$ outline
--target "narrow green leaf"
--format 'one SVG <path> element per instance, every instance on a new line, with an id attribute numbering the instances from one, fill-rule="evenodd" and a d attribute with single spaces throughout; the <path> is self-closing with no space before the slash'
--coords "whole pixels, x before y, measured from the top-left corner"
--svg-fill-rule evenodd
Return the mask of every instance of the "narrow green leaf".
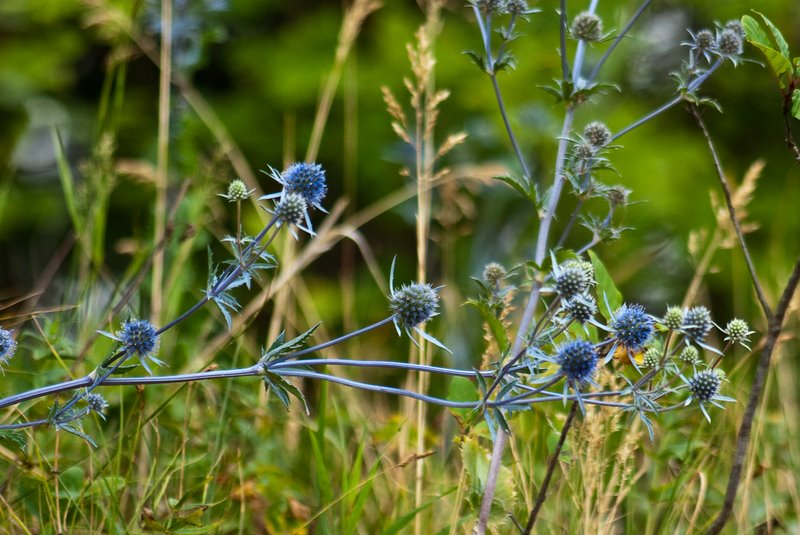
<path id="1" fill-rule="evenodd" d="M 778 50 L 783 57 L 788 61 L 790 57 L 788 44 L 779 30 L 766 16 L 759 12 L 754 10 L 754 12 L 761 16 L 765 24 L 770 31 L 778 47 Z"/>
<path id="2" fill-rule="evenodd" d="M 742 17 L 742 24 L 745 30 L 747 40 L 761 51 L 778 79 L 779 84 L 782 89 L 786 89 L 788 83 L 788 79 L 791 75 L 792 69 L 791 63 L 788 57 L 788 50 L 786 57 L 773 47 L 777 46 L 773 44 L 766 33 L 756 20 L 746 15 Z"/>
<path id="3" fill-rule="evenodd" d="M 509 345 L 509 339 L 506 337 L 505 328 L 502 323 L 495 315 L 488 305 L 484 302 L 469 299 L 466 303 L 476 308 L 484 321 L 488 326 L 496 343 L 502 354 L 507 352 Z"/>
<path id="4" fill-rule="evenodd" d="M 593 251 L 588 251 L 595 273 L 595 279 L 597 283 L 596 292 L 597 290 L 598 306 L 601 313 L 607 320 L 611 320 L 611 314 L 621 306 L 622 302 L 622 296 L 607 271 L 604 265 Z"/>
<path id="5" fill-rule="evenodd" d="M 524 183 L 511 176 L 493 176 L 492 178 L 500 181 L 510 186 L 521 195 L 527 199 L 531 199 L 531 193 L 529 192 L 527 184 Z"/>
<path id="6" fill-rule="evenodd" d="M 63 144 L 59 133 L 56 128 L 52 128 L 51 132 L 59 174 L 66 204 L 67 210 L 72 221 L 76 236 L 82 237 L 84 225 L 80 218 L 78 211 L 75 193 L 74 180 L 69 164 L 65 155 Z"/>

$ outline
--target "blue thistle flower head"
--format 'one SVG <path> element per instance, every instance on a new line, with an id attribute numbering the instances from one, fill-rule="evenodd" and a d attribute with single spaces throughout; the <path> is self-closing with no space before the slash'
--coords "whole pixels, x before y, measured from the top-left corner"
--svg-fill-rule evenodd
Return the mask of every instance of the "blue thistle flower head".
<path id="1" fill-rule="evenodd" d="M 625 304 L 617 310 L 612 320 L 611 325 L 616 340 L 628 349 L 633 350 L 640 350 L 650 338 L 654 331 L 654 321 L 646 312 L 642 306 L 637 304 L 629 305 Z"/>
<path id="2" fill-rule="evenodd" d="M 89 410 L 98 414 L 101 418 L 105 419 L 104 411 L 108 406 L 107 402 L 102 395 L 93 392 L 86 395 L 86 400 Z"/>
<path id="3" fill-rule="evenodd" d="M 393 291 L 389 297 L 389 306 L 395 318 L 395 322 L 407 330 L 421 324 L 437 314 L 439 297 L 436 291 L 430 284 L 415 282 L 403 285 L 398 289 Z"/>
<path id="4" fill-rule="evenodd" d="M 147 362 L 150 361 L 158 365 L 166 365 L 153 355 L 158 349 L 158 332 L 148 320 L 141 320 L 131 319 L 124 323 L 121 330 L 114 334 L 103 331 L 98 331 L 102 334 L 120 343 L 126 356 L 137 356 L 143 368 L 152 376 L 152 372 Z"/>
<path id="5" fill-rule="evenodd" d="M 594 373 L 599 356 L 590 342 L 580 340 L 576 340 L 565 344 L 560 347 L 557 354 L 556 361 L 561 367 L 561 371 L 570 381 L 578 383 L 587 381 Z"/>
<path id="6" fill-rule="evenodd" d="M 13 330 L 8 330 L 0 328 L 0 363 L 5 364 L 12 358 L 18 345 L 13 337 Z"/>
<path id="7" fill-rule="evenodd" d="M 327 194 L 327 188 L 325 172 L 321 165 L 314 163 L 311 164 L 300 162 L 290 165 L 280 176 L 280 181 L 284 186 L 287 193 L 298 193 L 304 198 L 308 205 L 322 210 L 321 202 Z"/>

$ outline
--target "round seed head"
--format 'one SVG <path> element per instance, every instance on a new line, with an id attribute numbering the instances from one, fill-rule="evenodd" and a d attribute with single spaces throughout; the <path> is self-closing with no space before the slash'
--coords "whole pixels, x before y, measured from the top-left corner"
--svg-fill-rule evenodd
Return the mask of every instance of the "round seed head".
<path id="1" fill-rule="evenodd" d="M 298 193 L 290 192 L 277 202 L 274 211 L 276 217 L 280 223 L 288 225 L 298 225 L 303 222 L 307 211 L 307 205 L 306 201 L 302 195 Z"/>
<path id="2" fill-rule="evenodd" d="M 749 342 L 749 336 L 751 332 L 747 323 L 743 320 L 737 318 L 731 320 L 727 325 L 724 332 L 727 334 L 726 340 L 730 340 L 731 342 L 745 344 Z"/>
<path id="3" fill-rule="evenodd" d="M 147 357 L 156 351 L 158 343 L 156 330 L 148 320 L 128 320 L 123 324 L 122 329 L 118 334 L 120 340 L 124 349 L 128 355 L 135 355 L 141 357 Z"/>
<path id="4" fill-rule="evenodd" d="M 405 329 L 413 328 L 436 315 L 439 298 L 435 289 L 428 284 L 416 282 L 404 285 L 390 295 L 389 308 L 395 316 L 397 322 Z"/>
<path id="5" fill-rule="evenodd" d="M 710 49 L 714 45 L 715 41 L 714 35 L 711 30 L 707 29 L 701 29 L 695 36 L 695 47 L 702 52 Z"/>
<path id="6" fill-rule="evenodd" d="M 570 299 L 584 292 L 589 287 L 589 280 L 584 269 L 576 265 L 566 265 L 559 268 L 555 274 L 555 287 L 558 293 L 565 299 Z"/>
<path id="7" fill-rule="evenodd" d="M 706 338 L 712 327 L 712 322 L 709 310 L 703 306 L 698 306 L 692 308 L 685 313 L 682 329 L 688 338 L 695 342 L 701 342 Z"/>
<path id="8" fill-rule="evenodd" d="M 602 20 L 595 14 L 586 11 L 577 15 L 573 20 L 570 29 L 572 37 L 576 39 L 582 39 L 591 42 L 596 42 L 602 39 L 603 29 Z"/>
<path id="9" fill-rule="evenodd" d="M 712 400 L 719 392 L 721 381 L 720 377 L 713 371 L 705 370 L 698 373 L 689 380 L 689 388 L 693 396 L 701 402 L 706 402 Z"/>
<path id="10" fill-rule="evenodd" d="M 653 368 L 658 366 L 661 358 L 661 351 L 656 347 L 649 347 L 645 352 L 643 356 L 643 366 Z"/>
<path id="11" fill-rule="evenodd" d="M 0 363 L 5 364 L 13 357 L 17 347 L 17 343 L 13 337 L 13 331 L 0 328 Z"/>
<path id="12" fill-rule="evenodd" d="M 309 206 L 318 208 L 321 207 L 321 201 L 326 196 L 327 190 L 325 171 L 319 164 L 298 163 L 294 163 L 287 168 L 281 175 L 287 193 L 297 193 L 301 195 Z"/>
<path id="13" fill-rule="evenodd" d="M 86 395 L 86 401 L 90 410 L 91 411 L 103 415 L 104 411 L 108 406 L 107 402 L 102 395 L 93 392 Z"/>
<path id="14" fill-rule="evenodd" d="M 725 29 L 720 34 L 717 41 L 717 46 L 721 54 L 728 56 L 736 56 L 742 53 L 743 49 L 743 41 L 739 32 L 733 29 Z"/>
<path id="15" fill-rule="evenodd" d="M 697 348 L 693 346 L 685 346 L 679 355 L 679 359 L 684 362 L 691 365 L 698 364 L 700 360 L 699 352 Z"/>
<path id="16" fill-rule="evenodd" d="M 493 286 L 499 284 L 499 281 L 506 277 L 507 273 L 504 267 L 498 263 L 493 262 L 486 265 L 483 271 L 482 276 L 483 281 Z"/>
<path id="17" fill-rule="evenodd" d="M 612 329 L 617 340 L 628 349 L 636 351 L 643 347 L 645 343 L 649 340 L 654 330 L 654 322 L 642 306 L 638 305 L 623 305 L 615 314 L 611 323 Z"/>
<path id="18" fill-rule="evenodd" d="M 565 344 L 560 347 L 557 354 L 556 361 L 561 367 L 562 373 L 568 378 L 574 382 L 584 382 L 592 376 L 595 370 L 598 360 L 598 356 L 592 344 L 586 341 L 580 340 L 576 340 Z"/>
<path id="19" fill-rule="evenodd" d="M 603 147 L 607 145 L 611 142 L 612 138 L 611 132 L 605 124 L 599 121 L 595 121 L 590 123 L 584 128 L 583 135 L 584 138 L 595 147 Z"/>
<path id="20" fill-rule="evenodd" d="M 248 198 L 250 192 L 248 190 L 244 182 L 239 179 L 234 179 L 228 186 L 226 197 L 229 202 L 237 202 L 245 200 Z"/>
<path id="21" fill-rule="evenodd" d="M 745 31 L 740 21 L 736 19 L 732 19 L 727 22 L 725 26 L 725 30 L 729 30 L 733 31 L 743 40 L 745 39 L 746 35 Z"/>
<path id="22" fill-rule="evenodd" d="M 583 260 L 569 260 L 563 265 L 566 267 L 577 267 L 583 270 L 590 285 L 594 284 L 595 280 L 594 275 L 595 275 L 594 268 L 591 262 Z"/>
<path id="23" fill-rule="evenodd" d="M 679 307 L 671 306 L 673 307 L 668 307 L 663 319 L 663 325 L 667 327 L 670 330 L 676 330 L 680 329 L 684 322 L 683 321 L 684 315 L 683 310 Z"/>
<path id="24" fill-rule="evenodd" d="M 570 318 L 581 323 L 585 323 L 591 320 L 597 312 L 597 304 L 595 299 L 591 295 L 585 294 L 577 296 L 570 300 L 566 301 L 564 306 Z"/>

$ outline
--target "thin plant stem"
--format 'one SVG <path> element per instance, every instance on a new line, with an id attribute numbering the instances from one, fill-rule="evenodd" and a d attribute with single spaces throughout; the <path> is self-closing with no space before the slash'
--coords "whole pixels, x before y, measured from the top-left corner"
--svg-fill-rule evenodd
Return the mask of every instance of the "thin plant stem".
<path id="1" fill-rule="evenodd" d="M 767 379 L 772 356 L 783 328 L 783 322 L 795 292 L 800 282 L 800 257 L 798 257 L 773 315 L 770 319 L 767 337 L 760 355 L 752 387 L 737 438 L 731 470 L 722 507 L 718 515 L 708 530 L 708 535 L 716 535 L 721 532 L 731 515 L 743 469 L 750 443 L 753 421 L 760 401 L 760 397 Z"/>
<path id="2" fill-rule="evenodd" d="M 758 276 L 743 234 L 737 215 L 736 215 L 729 184 L 722 167 L 718 153 L 705 123 L 696 105 L 690 104 L 689 109 L 702 132 L 707 143 L 724 196 L 729 218 L 734 228 L 738 242 L 743 254 L 757 298 L 766 317 L 771 318 L 771 309 L 766 299 Z"/>
<path id="3" fill-rule="evenodd" d="M 530 535 L 536 520 L 546 497 L 550 482 L 565 442 L 578 408 L 579 403 L 575 400 L 572 405 L 562 429 L 560 437 L 555 449 L 548 463 L 547 471 L 533 508 L 530 514 L 526 525 L 522 535 Z"/>
<path id="4" fill-rule="evenodd" d="M 560 0 L 559 21 L 560 28 L 559 39 L 559 47 L 561 63 L 562 79 L 566 81 L 569 77 L 570 71 L 568 63 L 567 54 L 566 38 L 567 28 L 566 0 Z"/>
<path id="5" fill-rule="evenodd" d="M 644 0 L 643 2 L 625 26 L 620 32 L 595 66 L 586 80 L 587 85 L 592 83 L 596 78 L 599 72 L 615 49 L 630 30 L 639 18 L 649 6 L 652 2 L 652 0 Z"/>

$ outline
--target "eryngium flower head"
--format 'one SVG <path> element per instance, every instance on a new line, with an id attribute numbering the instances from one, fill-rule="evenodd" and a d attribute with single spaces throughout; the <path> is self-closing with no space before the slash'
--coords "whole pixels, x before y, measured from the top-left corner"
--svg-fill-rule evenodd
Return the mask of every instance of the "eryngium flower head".
<path id="1" fill-rule="evenodd" d="M 0 363 L 5 364 L 12 358 L 18 345 L 13 337 L 13 331 L 0 328 Z"/>
<path id="2" fill-rule="evenodd" d="M 739 32 L 734 29 L 724 29 L 719 35 L 717 42 L 717 46 L 720 53 L 726 56 L 736 56 L 741 54 L 743 50 L 743 40 Z"/>
<path id="3" fill-rule="evenodd" d="M 599 147 L 603 147 L 607 145 L 611 142 L 612 138 L 611 132 L 605 124 L 598 121 L 590 122 L 584 129 L 583 134 L 584 139 L 585 139 L 594 146 Z"/>
<path id="4" fill-rule="evenodd" d="M 606 197 L 610 205 L 615 208 L 619 206 L 627 206 L 631 190 L 630 190 L 621 185 L 616 185 L 608 188 L 606 192 Z"/>
<path id="5" fill-rule="evenodd" d="M 720 387 L 721 381 L 720 377 L 712 370 L 705 370 L 698 373 L 688 381 L 689 388 L 692 393 L 692 396 L 702 402 L 708 402 L 718 395 Z"/>
<path id="6" fill-rule="evenodd" d="M 589 287 L 590 281 L 584 269 L 578 265 L 565 265 L 558 268 L 554 271 L 555 283 L 555 290 L 565 299 L 570 299 L 582 293 Z"/>
<path id="7" fill-rule="evenodd" d="M 86 401 L 91 412 L 96 412 L 100 416 L 105 419 L 104 411 L 108 406 L 108 404 L 102 395 L 93 392 L 86 395 Z"/>
<path id="8" fill-rule="evenodd" d="M 683 319 L 684 315 L 683 311 L 680 307 L 672 306 L 668 307 L 661 323 L 670 330 L 679 330 L 683 324 Z"/>
<path id="9" fill-rule="evenodd" d="M 643 356 L 643 366 L 652 368 L 657 367 L 660 361 L 661 357 L 661 351 L 656 347 L 649 347 L 645 352 Z"/>
<path id="10" fill-rule="evenodd" d="M 525 0 L 507 0 L 505 7 L 505 11 L 509 14 L 516 15 L 520 15 L 525 14 L 529 12 L 529 8 Z"/>
<path id="11" fill-rule="evenodd" d="M 437 314 L 437 310 L 439 298 L 435 289 L 429 284 L 416 282 L 404 285 L 399 289 L 391 293 L 389 307 L 395 317 L 395 322 L 406 330 L 413 328 L 426 321 Z"/>
<path id="12" fill-rule="evenodd" d="M 289 225 L 301 225 L 305 218 L 307 210 L 307 204 L 305 199 L 300 193 L 289 192 L 276 203 L 274 213 L 279 223 Z"/>
<path id="13" fill-rule="evenodd" d="M 244 182 L 239 179 L 235 179 L 228 185 L 227 193 L 222 195 L 225 198 L 230 202 L 239 202 L 247 199 L 252 192 L 252 190 L 248 190 Z"/>
<path id="14" fill-rule="evenodd" d="M 753 333 L 749 328 L 748 324 L 743 320 L 735 318 L 728 323 L 724 331 L 727 335 L 725 338 L 726 341 L 730 341 L 733 343 L 739 343 L 746 346 L 749 341 L 749 335 Z"/>
<path id="15" fill-rule="evenodd" d="M 585 294 L 576 296 L 572 299 L 565 302 L 564 307 L 566 310 L 569 318 L 580 323 L 585 323 L 591 320 L 597 312 L 597 304 L 595 299 L 591 295 Z"/>
<path id="16" fill-rule="evenodd" d="M 589 42 L 597 42 L 602 38 L 603 28 L 602 20 L 596 14 L 586 11 L 579 14 L 574 18 L 570 27 L 571 36 L 576 39 L 583 39 Z"/>
<path id="17" fill-rule="evenodd" d="M 654 330 L 654 323 L 651 317 L 647 314 L 642 306 L 637 304 L 629 306 L 625 304 L 615 314 L 611 323 L 611 327 L 617 340 L 628 349 L 637 350 L 643 347 L 645 343 L 649 340 Z"/>
<path id="18" fill-rule="evenodd" d="M 493 286 L 498 284 L 500 280 L 506 277 L 507 273 L 504 267 L 498 263 L 492 262 L 485 266 L 482 275 L 483 281 Z"/>
<path id="19" fill-rule="evenodd" d="M 740 21 L 736 19 L 732 19 L 727 22 L 724 28 L 726 30 L 730 30 L 735 32 L 742 40 L 745 39 L 746 35 L 745 31 Z"/>
<path id="20" fill-rule="evenodd" d="M 584 271 L 588 280 L 590 285 L 595 284 L 595 275 L 594 268 L 591 262 L 583 260 L 570 260 L 564 263 L 564 267 L 577 267 Z"/>
<path id="21" fill-rule="evenodd" d="M 685 363 L 694 365 L 699 363 L 700 359 L 699 352 L 697 348 L 693 346 L 687 345 L 681 352 L 679 355 L 679 359 Z"/>
<path id="22" fill-rule="evenodd" d="M 285 187 L 287 193 L 299 193 L 310 207 L 321 208 L 321 202 L 324 198 L 327 192 L 326 178 L 324 169 L 318 164 L 298 163 L 294 163 L 287 168 L 281 175 L 281 180 Z"/>
<path id="23" fill-rule="evenodd" d="M 712 327 L 712 322 L 709 310 L 703 306 L 698 306 L 692 308 L 686 312 L 683 321 L 682 330 L 690 340 L 697 342 L 701 342 L 706 338 Z"/>
<path id="24" fill-rule="evenodd" d="M 569 379 L 574 382 L 584 382 L 592 376 L 595 370 L 598 359 L 598 355 L 591 343 L 581 340 L 576 340 L 565 344 L 560 347 L 557 354 L 556 361 L 561 367 L 561 372 Z"/>
<path id="25" fill-rule="evenodd" d="M 709 49 L 714 45 L 715 39 L 713 34 L 711 30 L 707 29 L 700 29 L 694 37 L 695 45 L 700 52 L 705 51 Z"/>

